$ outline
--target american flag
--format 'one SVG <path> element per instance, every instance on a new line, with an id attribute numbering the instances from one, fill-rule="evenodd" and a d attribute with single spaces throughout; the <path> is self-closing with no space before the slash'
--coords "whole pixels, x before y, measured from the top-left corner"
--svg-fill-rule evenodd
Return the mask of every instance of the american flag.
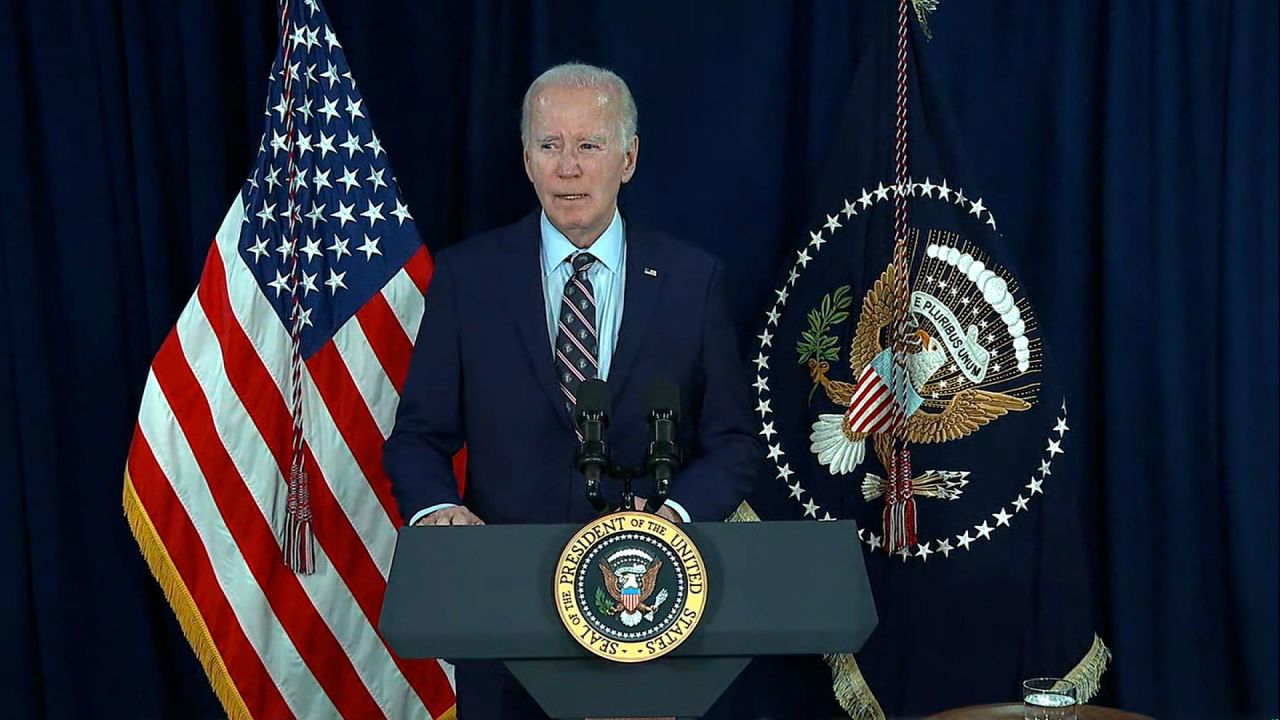
<path id="1" fill-rule="evenodd" d="M 433 660 L 405 661 L 394 656 L 376 629 L 400 518 L 381 464 L 382 442 L 389 435 L 421 315 L 432 262 L 418 234 L 339 43 L 318 1 L 285 1 L 280 4 L 281 43 L 270 74 L 265 129 L 255 164 L 215 235 L 197 289 L 152 362 L 127 463 L 123 505 L 133 533 L 230 718 L 453 717 L 455 700 L 450 666 Z M 309 514 L 315 552 L 301 573 L 285 564 L 287 520 Z M 307 474 L 299 502 L 288 512 L 291 468 L 296 462 Z"/>

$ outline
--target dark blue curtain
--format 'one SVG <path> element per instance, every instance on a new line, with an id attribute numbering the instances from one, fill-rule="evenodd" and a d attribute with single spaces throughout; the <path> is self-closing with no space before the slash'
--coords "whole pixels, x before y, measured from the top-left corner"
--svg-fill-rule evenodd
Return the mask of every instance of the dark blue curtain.
<path id="1" fill-rule="evenodd" d="M 1079 426 L 1075 438 L 1093 617 L 1115 654 L 1101 701 L 1165 717 L 1270 717 L 1278 713 L 1278 415 L 1280 392 L 1277 90 L 1280 12 L 1275 2 L 949 2 L 932 17 L 933 38 L 916 55 L 967 176 L 999 214 L 1010 262 L 1037 293 L 1039 318 Z M 0 10 L 0 402 L 0 525 L 4 531 L 0 669 L 14 717 L 217 717 L 221 712 L 129 535 L 119 507 L 124 460 L 148 363 L 193 288 L 208 243 L 245 174 L 261 132 L 265 79 L 276 40 L 274 3 L 8 0 Z M 521 216 L 536 204 L 519 163 L 518 102 L 530 79 L 549 64 L 575 58 L 611 67 L 628 79 L 641 109 L 638 177 L 622 194 L 629 217 L 700 243 L 726 261 L 743 347 L 759 323 L 781 262 L 814 226 L 829 155 L 839 142 L 852 81 L 891 3 L 644 4 L 333 2 L 327 7 L 427 242 L 437 248 Z M 823 663 L 791 658 L 757 664 L 736 691 L 758 716 L 813 717 L 831 709 Z M 954 663 L 981 666 L 981 646 Z M 889 113 L 890 107 L 870 102 L 860 112 Z"/>

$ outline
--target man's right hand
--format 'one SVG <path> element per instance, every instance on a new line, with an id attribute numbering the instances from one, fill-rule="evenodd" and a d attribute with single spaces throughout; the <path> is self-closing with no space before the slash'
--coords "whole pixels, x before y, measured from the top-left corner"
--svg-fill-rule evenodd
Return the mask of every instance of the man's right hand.
<path id="1" fill-rule="evenodd" d="M 435 511 L 419 519 L 415 526 L 480 525 L 485 524 L 481 519 L 464 506 L 454 506 Z"/>

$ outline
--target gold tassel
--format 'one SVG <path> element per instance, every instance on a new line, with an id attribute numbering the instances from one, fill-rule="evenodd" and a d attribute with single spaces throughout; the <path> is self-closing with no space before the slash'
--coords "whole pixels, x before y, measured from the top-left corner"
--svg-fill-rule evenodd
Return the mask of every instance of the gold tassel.
<path id="1" fill-rule="evenodd" d="M 1112 657 L 1112 653 L 1096 633 L 1091 647 L 1082 659 L 1064 678 L 1076 685 L 1078 696 L 1078 702 L 1084 703 L 1089 701 L 1100 691 L 1102 678 Z"/>
<path id="2" fill-rule="evenodd" d="M 133 535 L 153 575 L 161 587 L 168 602 L 175 614 L 183 633 L 203 668 L 215 694 L 221 703 L 230 720 L 250 720 L 252 716 L 232 680 L 200 613 L 132 485 L 131 479 L 126 469 L 123 496 L 124 512 Z"/>

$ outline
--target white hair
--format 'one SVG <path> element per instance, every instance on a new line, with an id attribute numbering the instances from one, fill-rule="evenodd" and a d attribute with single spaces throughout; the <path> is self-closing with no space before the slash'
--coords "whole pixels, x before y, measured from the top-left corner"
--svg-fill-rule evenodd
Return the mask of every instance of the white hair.
<path id="1" fill-rule="evenodd" d="M 530 142 L 530 117 L 534 100 L 543 89 L 554 86 L 577 89 L 595 89 L 602 92 L 600 99 L 601 103 L 616 101 L 619 120 L 618 135 L 619 143 L 624 152 L 637 131 L 638 115 L 635 101 L 625 81 L 612 71 L 583 63 L 564 63 L 546 70 L 532 82 L 525 94 L 522 107 L 521 126 L 522 143 L 526 148 Z"/>

